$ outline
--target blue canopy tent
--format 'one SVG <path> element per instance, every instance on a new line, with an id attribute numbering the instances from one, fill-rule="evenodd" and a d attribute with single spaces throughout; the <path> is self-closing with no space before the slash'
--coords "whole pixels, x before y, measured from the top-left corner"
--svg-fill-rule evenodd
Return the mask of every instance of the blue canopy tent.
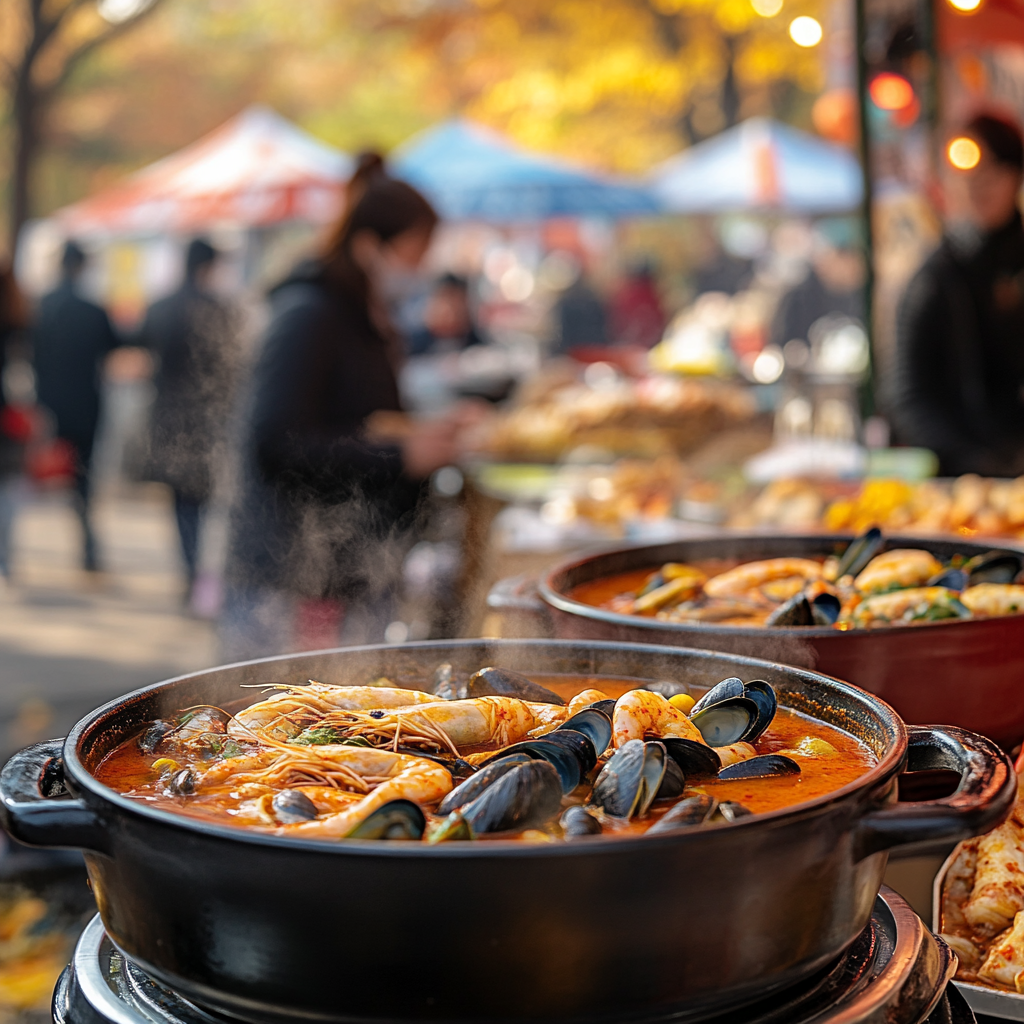
<path id="1" fill-rule="evenodd" d="M 680 153 L 655 168 L 649 178 L 653 192 L 670 211 L 688 213 L 722 213 L 735 211 L 780 209 L 796 213 L 813 214 L 852 211 L 861 205 L 863 184 L 859 163 L 849 151 L 791 127 L 763 118 L 752 118 Z"/>
<path id="2" fill-rule="evenodd" d="M 393 173 L 422 190 L 448 219 L 494 222 L 535 222 L 558 217 L 628 217 L 660 212 L 660 204 L 645 187 L 629 184 L 575 167 L 568 163 L 523 151 L 496 132 L 464 120 L 452 120 L 418 134 L 397 150 L 392 160 Z"/>

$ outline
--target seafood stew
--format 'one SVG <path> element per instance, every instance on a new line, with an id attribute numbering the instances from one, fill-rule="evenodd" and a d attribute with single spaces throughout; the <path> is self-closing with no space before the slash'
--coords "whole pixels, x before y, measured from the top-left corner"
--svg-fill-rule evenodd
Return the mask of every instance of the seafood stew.
<path id="1" fill-rule="evenodd" d="M 724 679 L 696 701 L 684 684 L 598 677 L 530 675 L 488 666 L 459 680 L 449 664 L 440 666 L 430 692 L 400 687 L 383 678 L 366 685 L 272 685 L 257 703 L 233 711 L 204 705 L 148 724 L 105 756 L 94 770 L 96 779 L 127 797 L 182 814 L 284 836 L 318 839 L 407 839 L 435 843 L 496 838 L 555 843 L 591 836 L 637 836 L 719 824 L 812 800 L 852 784 L 878 762 L 870 748 L 844 730 L 779 703 L 773 686 L 760 680 Z"/>
<path id="2" fill-rule="evenodd" d="M 848 630 L 890 625 L 1005 616 L 1024 612 L 1024 554 L 998 550 L 969 558 L 957 554 L 941 562 L 931 551 L 915 548 L 882 549 L 884 542 L 879 530 L 872 530 L 850 543 L 844 552 L 830 556 L 780 557 L 751 561 L 712 559 L 665 563 L 661 566 L 616 574 L 576 584 L 567 595 L 577 602 L 619 614 L 642 616 L 665 622 L 757 627 L 811 627 Z"/>

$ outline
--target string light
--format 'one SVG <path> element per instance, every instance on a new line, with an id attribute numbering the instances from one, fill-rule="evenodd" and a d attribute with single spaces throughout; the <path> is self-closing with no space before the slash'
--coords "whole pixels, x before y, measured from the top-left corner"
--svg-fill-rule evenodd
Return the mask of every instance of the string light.
<path id="1" fill-rule="evenodd" d="M 813 47 L 819 44 L 823 37 L 823 30 L 821 24 L 814 18 L 807 16 L 796 17 L 790 24 L 789 29 L 790 38 L 798 45 L 805 48 Z"/>
<path id="2" fill-rule="evenodd" d="M 981 157 L 980 147 L 974 140 L 968 137 L 957 137 L 950 142 L 947 149 L 947 156 L 952 166 L 960 170 L 971 170 L 979 164 Z"/>

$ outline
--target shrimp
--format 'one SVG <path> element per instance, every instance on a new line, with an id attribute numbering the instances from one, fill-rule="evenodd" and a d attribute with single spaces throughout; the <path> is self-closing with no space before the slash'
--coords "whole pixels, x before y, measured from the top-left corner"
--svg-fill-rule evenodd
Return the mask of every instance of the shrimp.
<path id="1" fill-rule="evenodd" d="M 699 731 L 681 711 L 676 708 L 664 697 L 649 690 L 638 689 L 627 692 L 617 700 L 613 715 L 613 746 L 617 748 L 634 739 L 643 739 L 648 733 L 660 737 L 677 737 L 705 743 Z"/>
<path id="2" fill-rule="evenodd" d="M 711 578 L 704 586 L 705 593 L 711 597 L 737 597 L 745 595 L 750 591 L 772 581 L 797 577 L 807 580 L 819 579 L 822 574 L 822 565 L 814 560 L 794 557 L 784 557 L 746 563 Z"/>
<path id="3" fill-rule="evenodd" d="M 985 616 L 1002 616 L 1024 611 L 1024 585 L 992 583 L 983 583 L 965 589 L 960 596 L 961 602 L 974 614 Z"/>
<path id="4" fill-rule="evenodd" d="M 500 696 L 486 696 L 481 698 L 434 702 L 386 711 L 337 711 L 323 717 L 321 724 L 344 737 L 363 737 L 373 745 L 415 745 L 437 750 L 448 749 L 457 754 L 460 746 L 492 744 L 500 748 L 522 740 L 538 723 L 529 703 L 516 698 Z"/>
<path id="5" fill-rule="evenodd" d="M 219 778 L 220 784 L 235 787 L 257 784 L 276 788 L 309 786 L 310 795 L 316 794 L 319 786 L 355 793 L 355 799 L 314 797 L 319 810 L 326 805 L 330 811 L 310 821 L 281 825 L 275 829 L 275 834 L 330 838 L 344 836 L 376 809 L 391 800 L 402 799 L 429 805 L 441 800 L 453 787 L 451 775 L 444 767 L 428 759 L 370 748 L 335 745 L 300 747 L 282 744 L 261 752 L 262 767 L 255 766 L 253 758 L 240 759 L 239 769 Z M 211 777 L 208 773 L 197 780 L 197 789 L 208 784 Z"/>
<path id="6" fill-rule="evenodd" d="M 867 597 L 853 608 L 850 621 L 856 626 L 866 626 L 881 622 L 890 622 L 900 619 L 909 620 L 927 618 L 956 617 L 961 609 L 957 609 L 957 594 L 947 588 L 935 586 L 911 588 Z"/>
<path id="7" fill-rule="evenodd" d="M 307 685 L 285 687 L 282 691 L 239 712 L 228 726 L 228 734 L 240 741 L 265 734 L 275 740 L 288 740 L 297 735 L 308 725 L 334 710 L 363 710 L 400 707 L 437 701 L 436 696 L 419 691 L 395 687 L 359 686 L 334 686 L 312 681 Z"/>
<path id="8" fill-rule="evenodd" d="M 531 731 L 534 735 L 550 731 L 562 724 L 568 718 L 568 709 L 567 705 L 562 705 L 525 701 L 535 720 L 535 726 Z"/>
<path id="9" fill-rule="evenodd" d="M 743 740 L 726 746 L 713 748 L 719 757 L 723 767 L 757 756 L 757 749 L 751 744 Z"/>
<path id="10" fill-rule="evenodd" d="M 854 582 L 857 590 L 865 595 L 895 588 L 919 587 L 942 570 L 942 564 L 929 552 L 917 549 L 894 549 L 875 556 L 856 578 Z"/>
<path id="11" fill-rule="evenodd" d="M 607 694 L 595 688 L 588 688 L 575 695 L 570 701 L 567 711 L 567 717 L 571 717 L 580 711 L 589 706 L 600 701 L 610 699 Z"/>

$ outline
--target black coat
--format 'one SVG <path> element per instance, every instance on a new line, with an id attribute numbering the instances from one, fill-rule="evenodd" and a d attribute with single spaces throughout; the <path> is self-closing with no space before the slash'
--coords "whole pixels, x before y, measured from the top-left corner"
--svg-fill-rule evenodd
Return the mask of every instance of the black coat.
<path id="1" fill-rule="evenodd" d="M 227 426 L 236 388 L 239 363 L 236 325 L 231 311 L 220 301 L 188 282 L 175 293 L 153 304 L 148 310 L 137 340 L 160 358 L 155 380 L 156 395 L 151 412 L 150 477 L 167 483 L 192 501 L 204 502 L 210 495 L 213 474 L 227 438 Z"/>
<path id="2" fill-rule="evenodd" d="M 811 327 L 821 318 L 830 314 L 845 316 L 864 321 L 864 297 L 861 289 L 845 292 L 834 292 L 827 287 L 817 273 L 812 269 L 804 280 L 791 289 L 782 297 L 772 323 L 770 334 L 771 342 L 781 347 L 793 339 L 808 340 Z"/>
<path id="3" fill-rule="evenodd" d="M 948 236 L 910 282 L 899 310 L 891 414 L 900 442 L 928 447 L 937 453 L 944 476 L 970 472 L 1006 476 L 1024 473 L 1024 229 L 1017 215 L 1004 228 L 980 238 Z"/>
<path id="4" fill-rule="evenodd" d="M 72 283 L 66 279 L 53 291 L 41 299 L 31 337 L 38 401 L 54 414 L 58 436 L 71 441 L 87 462 L 100 416 L 100 387 L 102 363 L 106 355 L 119 343 L 105 310 L 77 295 Z"/>
<path id="5" fill-rule="evenodd" d="M 368 442 L 363 435 L 365 419 L 377 410 L 400 410 L 398 389 L 388 344 L 358 300 L 323 281 L 312 267 L 272 293 L 272 315 L 255 368 L 241 442 L 241 487 L 233 510 L 227 576 L 233 584 L 275 588 L 310 597 L 352 597 L 384 592 L 397 574 L 403 531 L 410 525 L 422 487 L 405 476 L 398 447 Z"/>

